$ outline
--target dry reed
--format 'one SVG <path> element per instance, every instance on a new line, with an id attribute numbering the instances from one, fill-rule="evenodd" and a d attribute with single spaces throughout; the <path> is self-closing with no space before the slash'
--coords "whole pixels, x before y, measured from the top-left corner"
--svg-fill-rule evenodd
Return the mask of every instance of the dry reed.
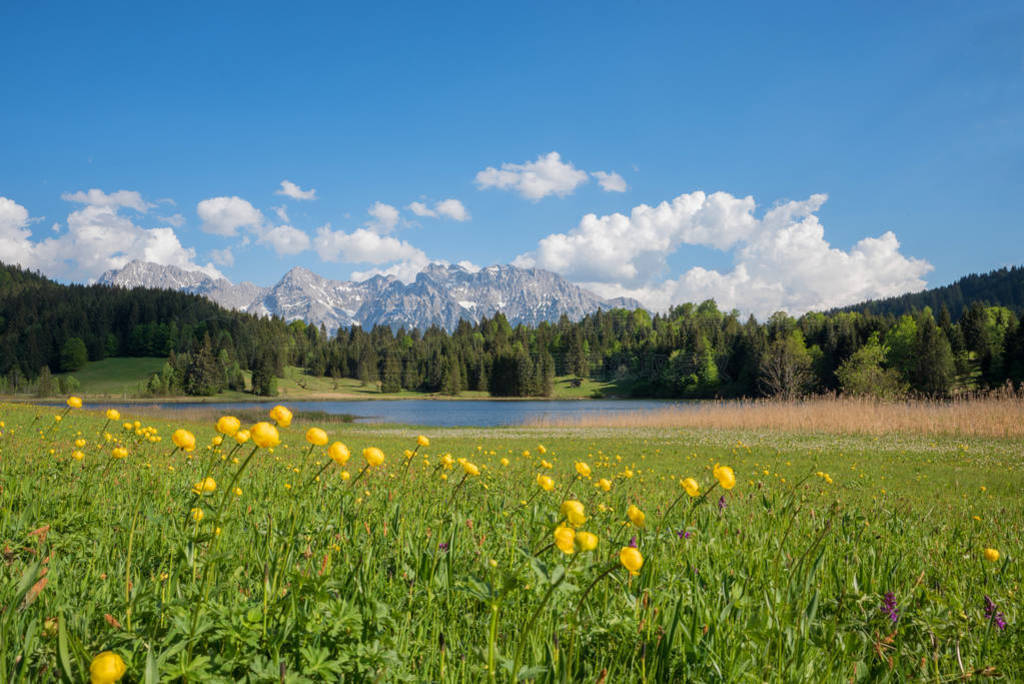
<path id="1" fill-rule="evenodd" d="M 959 397 L 949 400 L 916 399 L 901 401 L 885 401 L 876 399 L 827 396 L 795 401 L 782 401 L 766 399 L 716 402 L 697 402 L 650 410 L 603 414 L 582 414 L 569 418 L 541 418 L 529 423 L 534 427 L 749 429 L 809 433 L 881 434 L 896 433 L 974 437 L 1024 438 L 1024 392 L 1003 389 L 983 394 Z"/>

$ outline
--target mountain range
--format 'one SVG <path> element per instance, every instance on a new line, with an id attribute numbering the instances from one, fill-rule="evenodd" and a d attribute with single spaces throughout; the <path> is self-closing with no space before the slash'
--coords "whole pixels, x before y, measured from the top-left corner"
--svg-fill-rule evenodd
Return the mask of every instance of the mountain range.
<path id="1" fill-rule="evenodd" d="M 473 271 L 458 265 L 429 264 L 410 284 L 391 276 L 376 276 L 361 282 L 331 280 L 302 267 L 291 268 L 273 287 L 261 287 L 249 282 L 233 283 L 225 278 L 215 278 L 203 272 L 134 260 L 122 268 L 105 272 L 98 280 L 99 284 L 129 288 L 138 287 L 177 290 L 201 295 L 227 308 L 265 316 L 274 315 L 289 321 L 299 319 L 318 326 L 322 324 L 332 335 L 338 328 L 357 325 L 367 330 L 376 325 L 425 329 L 434 324 L 450 332 L 464 319 L 473 323 L 501 312 L 513 324 L 535 325 L 543 321 L 557 321 L 563 314 L 575 321 L 599 309 L 640 308 L 640 303 L 632 299 L 603 299 L 551 272 L 536 268 L 524 269 L 509 265 L 495 265 Z"/>

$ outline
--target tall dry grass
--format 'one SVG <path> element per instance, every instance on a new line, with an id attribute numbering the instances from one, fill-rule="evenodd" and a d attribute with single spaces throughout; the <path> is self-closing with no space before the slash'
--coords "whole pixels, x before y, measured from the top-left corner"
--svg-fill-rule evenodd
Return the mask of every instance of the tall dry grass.
<path id="1" fill-rule="evenodd" d="M 973 437 L 1024 438 L 1024 393 L 1004 389 L 984 394 L 958 397 L 950 400 L 917 399 L 900 401 L 828 396 L 795 401 L 781 401 L 769 399 L 698 403 L 670 406 L 660 409 L 604 414 L 584 414 L 571 418 L 541 418 L 529 424 L 539 427 L 565 427 L 762 429 L 782 432 L 875 434 L 900 433 L 947 435 Z"/>

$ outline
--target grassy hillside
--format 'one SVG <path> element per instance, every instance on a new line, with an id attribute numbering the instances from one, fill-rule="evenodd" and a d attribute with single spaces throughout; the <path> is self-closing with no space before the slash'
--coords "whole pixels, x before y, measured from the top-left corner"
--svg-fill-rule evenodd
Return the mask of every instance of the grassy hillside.
<path id="1" fill-rule="evenodd" d="M 81 385 L 79 392 L 86 395 L 125 395 L 134 396 L 139 394 L 146 380 L 161 369 L 167 359 L 152 357 L 118 357 L 88 363 L 81 369 L 72 373 L 61 374 L 73 376 Z"/>

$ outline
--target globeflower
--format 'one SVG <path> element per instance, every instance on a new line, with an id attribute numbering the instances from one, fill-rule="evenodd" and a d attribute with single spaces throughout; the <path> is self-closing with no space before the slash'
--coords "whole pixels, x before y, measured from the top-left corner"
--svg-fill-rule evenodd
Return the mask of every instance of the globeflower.
<path id="1" fill-rule="evenodd" d="M 998 550 L 993 548 L 985 548 L 983 551 L 983 555 L 986 560 L 994 563 L 998 561 L 1000 557 L 1000 554 Z"/>
<path id="2" fill-rule="evenodd" d="M 291 424 L 293 416 L 291 411 L 282 405 L 277 405 L 269 413 L 269 417 L 275 421 L 279 427 L 285 428 Z"/>
<path id="3" fill-rule="evenodd" d="M 90 678 L 91 684 L 113 684 L 119 681 L 123 677 L 127 670 L 126 666 L 122 658 L 116 653 L 109 651 L 104 651 L 94 657 L 90 665 Z"/>
<path id="4" fill-rule="evenodd" d="M 636 506 L 631 504 L 627 510 L 627 517 L 629 518 L 633 525 L 639 528 L 643 528 L 645 523 L 645 514 Z"/>
<path id="5" fill-rule="evenodd" d="M 306 439 L 311 445 L 320 446 L 326 445 L 328 441 L 328 435 L 323 429 L 316 427 L 312 427 L 307 430 L 305 437 Z"/>
<path id="6" fill-rule="evenodd" d="M 575 552 L 575 541 L 576 533 L 571 527 L 560 526 L 556 527 L 553 533 L 555 540 L 555 545 L 565 554 L 570 555 Z"/>
<path id="7" fill-rule="evenodd" d="M 580 527 L 586 520 L 584 505 L 579 500 L 568 500 L 563 502 L 560 508 L 560 515 L 565 518 L 572 527 Z"/>
<path id="8" fill-rule="evenodd" d="M 611 490 L 612 484 L 609 480 L 605 478 L 598 479 L 597 485 L 601 490 L 607 492 Z"/>
<path id="9" fill-rule="evenodd" d="M 468 461 L 464 460 L 461 464 L 463 469 L 467 475 L 479 476 L 480 472 L 478 466 Z"/>
<path id="10" fill-rule="evenodd" d="M 112 408 L 106 410 L 106 418 L 111 421 L 116 421 L 120 420 L 120 415 L 119 410 Z"/>
<path id="11" fill-rule="evenodd" d="M 586 463 L 581 461 L 575 463 L 575 469 L 580 476 L 585 478 L 589 478 L 591 474 L 591 467 Z"/>
<path id="12" fill-rule="evenodd" d="M 554 482 L 552 478 L 548 476 L 538 474 L 536 481 L 539 486 L 545 491 L 552 491 L 554 487 Z"/>
<path id="13" fill-rule="evenodd" d="M 66 403 L 69 408 L 82 408 L 82 399 L 77 396 L 69 396 Z"/>
<path id="14" fill-rule="evenodd" d="M 368 465 L 372 467 L 378 467 L 385 461 L 385 455 L 382 450 L 376 447 L 368 447 L 363 449 L 362 454 Z"/>
<path id="15" fill-rule="evenodd" d="M 500 462 L 502 466 L 506 467 L 511 463 L 508 459 L 504 457 L 500 459 Z"/>
<path id="16" fill-rule="evenodd" d="M 278 431 L 274 426 L 267 422 L 257 422 L 251 429 L 251 438 L 256 445 L 263 448 L 271 448 L 280 444 L 280 437 Z"/>
<path id="17" fill-rule="evenodd" d="M 695 479 L 691 477 L 689 477 L 680 482 L 683 488 L 690 497 L 695 498 L 700 495 L 700 490 L 699 485 Z"/>
<path id="18" fill-rule="evenodd" d="M 637 548 L 627 546 L 621 548 L 619 558 L 622 565 L 628 570 L 631 575 L 638 575 L 643 565 L 644 561 L 643 556 Z"/>
<path id="19" fill-rule="evenodd" d="M 83 452 L 79 450 L 74 450 L 71 455 L 74 460 L 79 461 L 83 460 L 84 456 Z"/>
<path id="20" fill-rule="evenodd" d="M 425 448 L 430 446 L 430 440 L 424 435 L 419 435 L 417 438 L 417 446 Z"/>
<path id="21" fill-rule="evenodd" d="M 235 440 L 239 445 L 243 444 L 249 440 L 251 435 L 250 430 L 240 429 L 233 436 Z"/>
<path id="22" fill-rule="evenodd" d="M 732 468 L 728 466 L 720 466 L 716 464 L 713 470 L 713 475 L 722 487 L 727 490 L 731 490 L 736 485 L 736 479 Z"/>
<path id="23" fill-rule="evenodd" d="M 176 429 L 172 435 L 172 442 L 181 449 L 187 451 L 192 451 L 195 447 L 195 438 L 193 434 L 187 430 L 183 429 Z"/>
<path id="24" fill-rule="evenodd" d="M 190 510 L 190 515 L 195 522 L 200 522 L 204 517 L 204 513 L 202 509 L 197 507 L 195 507 Z"/>
<path id="25" fill-rule="evenodd" d="M 350 458 L 350 452 L 346 445 L 339 441 L 332 443 L 328 450 L 328 454 L 331 459 L 340 466 L 344 466 Z"/>
<path id="26" fill-rule="evenodd" d="M 225 415 L 218 419 L 216 426 L 216 430 L 223 435 L 233 436 L 240 430 L 241 424 L 238 418 L 229 415 Z"/>
<path id="27" fill-rule="evenodd" d="M 596 548 L 598 544 L 598 538 L 595 534 L 588 532 L 580 531 L 576 533 L 576 541 L 582 551 L 590 551 Z"/>
<path id="28" fill-rule="evenodd" d="M 115 447 L 112 451 L 112 457 L 116 459 L 123 459 L 127 457 L 128 453 L 127 449 L 124 447 Z"/>
<path id="29" fill-rule="evenodd" d="M 192 492 L 197 495 L 212 493 L 218 488 L 215 479 L 208 476 L 193 485 Z"/>

